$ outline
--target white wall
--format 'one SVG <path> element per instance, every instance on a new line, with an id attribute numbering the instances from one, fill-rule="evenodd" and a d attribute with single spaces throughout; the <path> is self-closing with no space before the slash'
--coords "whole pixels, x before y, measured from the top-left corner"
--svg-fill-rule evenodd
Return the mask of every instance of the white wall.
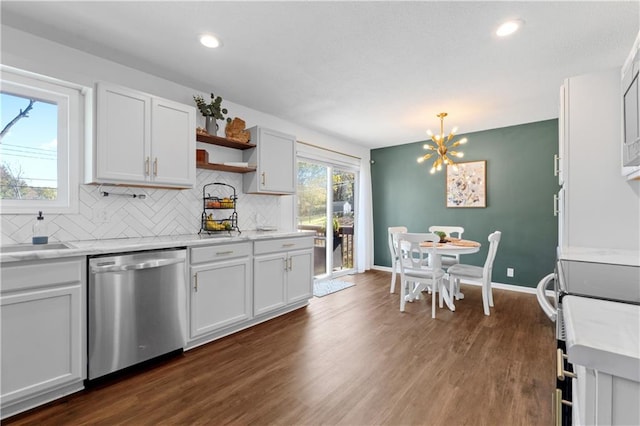
<path id="1" fill-rule="evenodd" d="M 1 26 L 2 42 L 2 64 L 45 75 L 93 88 L 97 81 L 107 81 L 187 104 L 193 105 L 192 95 L 210 93 L 210 87 L 190 88 L 78 50 L 43 39 L 7 26 Z M 228 110 L 231 117 L 237 116 L 244 119 L 248 127 L 259 125 L 296 135 L 297 139 L 347 154 L 360 157 L 367 173 L 360 173 L 367 177 L 370 163 L 369 149 L 362 146 L 344 142 L 338 139 L 295 124 L 274 116 L 225 100 L 224 105 Z M 278 218 L 267 218 L 267 222 L 278 223 L 283 228 L 294 228 L 294 205 L 292 197 L 278 197 L 277 201 L 260 200 L 260 203 L 267 204 L 275 203 L 279 205 Z M 364 196 L 369 205 L 362 206 L 369 212 L 364 230 L 365 242 L 361 247 L 361 252 L 367 252 L 363 262 L 369 267 L 372 257 L 372 229 L 370 213 L 370 195 Z M 15 229 L 11 221 L 22 220 L 8 215 L 2 215 L 3 237 L 6 241 L 5 228 Z M 198 115 L 198 126 L 204 127 L 204 118 Z M 220 91 L 219 96 L 225 97 L 224 92 Z M 199 172 L 199 179 L 203 178 Z"/>

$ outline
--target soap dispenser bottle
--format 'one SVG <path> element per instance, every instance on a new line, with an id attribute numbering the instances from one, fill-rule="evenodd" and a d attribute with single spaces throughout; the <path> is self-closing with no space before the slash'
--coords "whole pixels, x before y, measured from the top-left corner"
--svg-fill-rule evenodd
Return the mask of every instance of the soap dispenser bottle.
<path id="1" fill-rule="evenodd" d="M 47 226 L 44 220 L 43 216 L 42 211 L 39 211 L 39 215 L 36 219 L 36 221 L 33 225 L 33 231 L 32 244 L 48 244 L 48 237 Z"/>

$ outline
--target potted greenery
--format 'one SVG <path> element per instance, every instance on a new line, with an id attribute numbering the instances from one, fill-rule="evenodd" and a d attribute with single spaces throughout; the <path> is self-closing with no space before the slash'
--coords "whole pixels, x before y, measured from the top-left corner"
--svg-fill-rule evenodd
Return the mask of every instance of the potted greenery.
<path id="1" fill-rule="evenodd" d="M 216 135 L 218 127 L 216 120 L 225 120 L 224 114 L 228 113 L 227 109 L 221 107 L 222 98 L 211 93 L 211 99 L 208 104 L 201 95 L 193 96 L 196 105 L 201 113 L 205 118 L 205 128 L 208 134 Z M 226 117 L 227 123 L 231 122 L 231 118 Z"/>
<path id="2" fill-rule="evenodd" d="M 440 237 L 440 241 L 441 243 L 445 243 L 447 240 L 447 235 L 445 232 L 439 231 L 432 232 Z"/>

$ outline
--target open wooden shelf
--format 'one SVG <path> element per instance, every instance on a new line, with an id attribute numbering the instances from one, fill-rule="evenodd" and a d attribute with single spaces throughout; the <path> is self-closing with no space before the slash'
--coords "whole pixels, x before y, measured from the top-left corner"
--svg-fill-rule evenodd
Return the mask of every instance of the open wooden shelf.
<path id="1" fill-rule="evenodd" d="M 244 150 L 257 147 L 255 144 L 240 142 L 220 137 L 213 135 L 207 135 L 196 133 L 196 141 L 224 147 L 242 150 Z"/>
<path id="2" fill-rule="evenodd" d="M 255 172 L 257 168 L 245 167 L 240 167 L 232 166 L 216 163 L 206 163 L 196 162 L 196 168 L 228 172 L 241 173 Z"/>

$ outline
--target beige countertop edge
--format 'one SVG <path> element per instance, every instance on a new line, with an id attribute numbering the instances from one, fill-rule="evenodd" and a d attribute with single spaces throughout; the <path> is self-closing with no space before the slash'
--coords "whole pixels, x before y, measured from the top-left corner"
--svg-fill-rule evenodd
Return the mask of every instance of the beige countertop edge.
<path id="1" fill-rule="evenodd" d="M 222 234 L 214 235 L 202 235 L 196 234 L 168 236 L 110 239 L 98 240 L 64 241 L 70 248 L 64 249 L 38 250 L 7 253 L 0 253 L 0 263 L 74 257 L 157 249 L 179 247 L 187 247 L 269 239 L 299 237 L 311 237 L 315 235 L 315 231 L 244 231 L 240 234 L 234 231 L 230 237 Z"/>

